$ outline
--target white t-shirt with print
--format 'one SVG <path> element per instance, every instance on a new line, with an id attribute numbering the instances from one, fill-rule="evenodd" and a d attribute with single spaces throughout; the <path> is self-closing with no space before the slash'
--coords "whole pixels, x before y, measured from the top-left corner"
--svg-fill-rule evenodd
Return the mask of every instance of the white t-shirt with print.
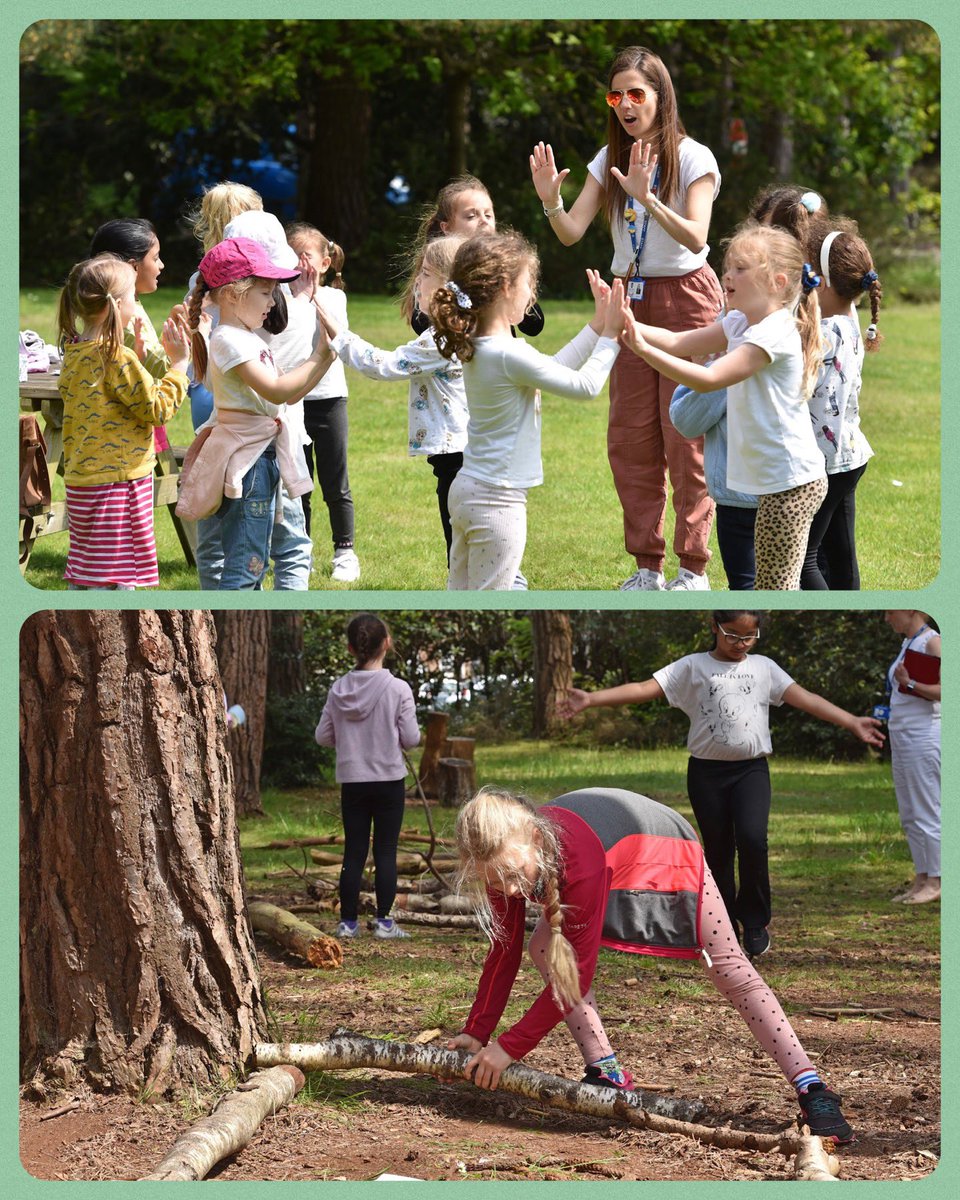
<path id="1" fill-rule="evenodd" d="M 729 352 L 745 342 L 760 347 L 770 362 L 747 379 L 727 388 L 728 445 L 727 460 L 727 484 L 730 489 L 755 495 L 778 494 L 825 476 L 824 458 L 814 436 L 809 409 L 802 395 L 803 359 L 801 341 L 796 319 L 783 307 L 752 326 L 739 310 L 731 310 L 720 319 Z"/>
<path id="2" fill-rule="evenodd" d="M 278 374 L 271 351 L 258 333 L 236 326 L 219 323 L 210 335 L 207 382 L 214 395 L 215 409 L 248 412 L 275 418 L 280 416 L 280 408 L 266 400 L 241 380 L 233 370 L 236 366 L 252 361 L 258 362 L 274 374 Z"/>
<path id="3" fill-rule="evenodd" d="M 822 363 L 809 406 L 815 437 L 825 458 L 827 474 L 841 473 L 861 467 L 874 454 L 860 427 L 859 397 L 861 386 L 864 349 L 858 318 L 854 312 L 821 319 L 821 333 L 823 341 Z"/>
<path id="4" fill-rule="evenodd" d="M 707 244 L 699 254 L 695 254 L 671 237 L 653 217 L 647 222 L 647 234 L 639 266 L 640 275 L 646 278 L 681 276 L 698 269 L 706 262 L 710 248 Z M 717 161 L 709 148 L 689 137 L 683 137 L 679 147 L 679 184 L 677 194 L 666 201 L 672 209 L 682 214 L 685 209 L 687 190 L 697 180 L 708 175 L 714 178 L 713 199 L 719 194 L 721 177 Z M 616 219 L 611 225 L 614 253 L 610 268 L 614 276 L 626 276 L 635 256 L 626 220 Z M 605 188 L 608 176 L 607 165 L 607 147 L 603 147 L 587 165 L 588 172 Z M 639 244 L 645 210 L 635 200 L 636 224 L 636 237 Z"/>
<path id="5" fill-rule="evenodd" d="M 785 691 L 794 681 L 775 661 L 763 655 L 751 654 L 739 662 L 721 661 L 706 651 L 686 656 L 654 672 L 669 704 L 683 711 L 691 721 L 687 742 L 689 753 L 698 758 L 725 761 L 738 761 L 769 755 L 772 751 L 769 727 L 769 706 L 781 706 Z"/>

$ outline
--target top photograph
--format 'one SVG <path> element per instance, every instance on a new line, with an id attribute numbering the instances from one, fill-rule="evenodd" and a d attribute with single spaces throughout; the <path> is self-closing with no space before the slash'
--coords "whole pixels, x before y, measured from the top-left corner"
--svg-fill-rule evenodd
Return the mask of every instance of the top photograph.
<path id="1" fill-rule="evenodd" d="M 881 591 L 926 588 L 941 564 L 940 332 L 941 161 L 940 40 L 923 21 L 725 20 L 83 20 L 37 21 L 20 39 L 19 569 L 35 589 L 86 591 Z"/>

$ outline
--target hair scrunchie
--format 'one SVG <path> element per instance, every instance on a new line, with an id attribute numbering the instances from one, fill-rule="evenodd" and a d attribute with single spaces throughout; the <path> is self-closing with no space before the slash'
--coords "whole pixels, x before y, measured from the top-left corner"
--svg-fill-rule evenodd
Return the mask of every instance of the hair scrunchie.
<path id="1" fill-rule="evenodd" d="M 819 211 L 822 205 L 822 199 L 816 192 L 808 191 L 803 194 L 800 198 L 800 203 L 807 211 L 811 215 Z"/>
<path id="2" fill-rule="evenodd" d="M 446 282 L 445 286 L 453 295 L 456 301 L 457 307 L 462 310 L 468 310 L 473 308 L 471 299 L 460 286 L 451 280 Z"/>
<path id="3" fill-rule="evenodd" d="M 821 277 L 813 271 L 810 263 L 804 261 L 802 273 L 802 285 L 804 292 L 808 293 L 819 287 L 821 283 Z"/>
<path id="4" fill-rule="evenodd" d="M 864 274 L 860 282 L 861 290 L 865 291 L 869 289 L 873 281 L 878 280 L 879 276 L 875 270 L 870 270 Z"/>
<path id="5" fill-rule="evenodd" d="M 872 323 L 866 328 L 865 335 L 866 339 L 872 341 L 876 339 L 878 335 L 878 332 L 876 323 Z"/>

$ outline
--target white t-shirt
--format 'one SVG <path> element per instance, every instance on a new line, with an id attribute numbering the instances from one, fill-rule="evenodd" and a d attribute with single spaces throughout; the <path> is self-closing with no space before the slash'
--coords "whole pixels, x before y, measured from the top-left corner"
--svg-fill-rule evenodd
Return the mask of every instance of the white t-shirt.
<path id="1" fill-rule="evenodd" d="M 348 396 L 348 390 L 343 363 L 338 358 L 304 399 L 306 404 L 315 399 L 332 399 Z M 345 290 L 326 286 L 317 289 L 316 300 L 343 331 L 348 330 L 347 303 Z M 308 307 L 311 313 L 315 313 L 313 305 L 294 300 L 292 305 Z M 317 339 L 317 328 L 314 324 L 311 352 L 315 346 Z"/>
<path id="2" fill-rule="evenodd" d="M 760 347 L 770 363 L 747 379 L 727 388 L 728 447 L 727 460 L 727 487 L 753 495 L 777 494 L 825 476 L 824 457 L 816 442 L 807 404 L 802 395 L 803 359 L 801 341 L 796 319 L 783 307 L 750 327 L 740 310 L 731 310 L 720 319 L 729 352 L 745 342 Z"/>
<path id="3" fill-rule="evenodd" d="M 474 339 L 475 356 L 462 367 L 469 415 L 462 473 L 500 488 L 523 489 L 539 485 L 543 479 L 540 451 L 540 389 L 570 398 L 592 398 L 602 390 L 619 350 L 619 342 L 597 335 L 588 325 L 552 358 L 507 333 Z"/>
<path id="4" fill-rule="evenodd" d="M 278 374 L 271 350 L 257 333 L 240 327 L 218 323 L 210 336 L 207 381 L 214 396 L 215 409 L 250 412 L 275 418 L 281 415 L 281 409 L 263 398 L 232 372 L 232 368 L 249 361 L 257 361 L 273 373 Z"/>
<path id="5" fill-rule="evenodd" d="M 706 246 L 696 255 L 671 237 L 653 217 L 647 223 L 647 235 L 639 266 L 640 274 L 645 278 L 681 276 L 697 269 L 706 262 L 711 247 Z M 679 186 L 676 195 L 666 201 L 678 214 L 683 212 L 686 202 L 687 189 L 700 178 L 711 174 L 714 179 L 713 198 L 719 194 L 721 177 L 717 161 L 709 148 L 689 137 L 683 137 L 679 147 Z M 614 276 L 625 276 L 635 256 L 626 220 L 614 220 L 611 226 L 614 249 L 611 270 Z M 603 147 L 588 164 L 587 171 L 605 188 L 607 177 L 607 147 Z M 644 214 L 643 208 L 635 201 L 636 221 L 636 237 L 639 245 Z"/>
<path id="6" fill-rule="evenodd" d="M 698 758 L 725 761 L 746 760 L 771 754 L 772 748 L 769 727 L 769 705 L 782 705 L 785 691 L 794 681 L 775 661 L 763 655 L 751 654 L 739 662 L 720 661 L 707 651 L 686 656 L 654 672 L 669 704 L 682 710 L 691 721 L 687 742 L 689 753 Z"/>
<path id="7" fill-rule="evenodd" d="M 940 739 L 941 705 L 939 701 L 931 701 L 917 695 L 899 691 L 899 685 L 893 675 L 895 668 L 901 663 L 908 648 L 923 653 L 927 653 L 927 643 L 938 635 L 935 629 L 928 627 L 912 638 L 904 638 L 897 656 L 888 670 L 888 684 L 890 688 L 890 714 L 888 728 L 892 742 L 909 745 L 911 739 L 923 739 L 930 736 Z"/>
<path id="8" fill-rule="evenodd" d="M 864 349 L 859 323 L 855 311 L 822 319 L 823 358 L 821 367 L 809 405 L 816 440 L 825 458 L 827 474 L 841 473 L 861 467 L 874 453 L 860 428 L 859 397 L 861 386 Z"/>

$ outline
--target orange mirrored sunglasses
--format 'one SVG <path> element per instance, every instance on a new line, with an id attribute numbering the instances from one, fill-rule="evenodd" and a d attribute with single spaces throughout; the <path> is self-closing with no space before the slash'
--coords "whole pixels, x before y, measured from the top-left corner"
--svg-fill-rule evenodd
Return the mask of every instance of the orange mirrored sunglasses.
<path id="1" fill-rule="evenodd" d="M 645 102 L 647 93 L 643 88 L 629 88 L 625 90 L 610 90 L 605 93 L 605 99 L 608 106 L 613 107 L 618 107 L 625 96 L 634 104 L 641 105 Z"/>

